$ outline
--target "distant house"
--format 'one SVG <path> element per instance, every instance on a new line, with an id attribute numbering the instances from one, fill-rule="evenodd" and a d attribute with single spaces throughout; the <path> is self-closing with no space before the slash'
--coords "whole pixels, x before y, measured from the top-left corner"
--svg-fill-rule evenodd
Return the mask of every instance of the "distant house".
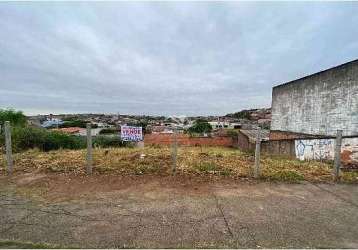
<path id="1" fill-rule="evenodd" d="M 64 123 L 61 119 L 53 118 L 48 118 L 48 119 L 44 121 L 41 125 L 41 127 L 46 128 L 52 128 L 57 127 L 63 124 Z"/>
<path id="2" fill-rule="evenodd" d="M 212 127 L 214 129 L 224 128 L 228 128 L 229 127 L 228 123 L 226 123 L 223 121 L 212 121 L 208 122 Z"/>
<path id="3" fill-rule="evenodd" d="M 232 123 L 233 122 L 221 121 L 210 121 L 209 123 L 212 127 L 214 129 L 226 128 L 231 129 L 240 129 L 242 127 L 241 123 L 234 122 Z"/>

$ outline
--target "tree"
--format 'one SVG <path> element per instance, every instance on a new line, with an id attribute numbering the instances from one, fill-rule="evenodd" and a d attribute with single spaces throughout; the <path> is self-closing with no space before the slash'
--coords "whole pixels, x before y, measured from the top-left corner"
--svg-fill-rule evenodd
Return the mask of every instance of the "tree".
<path id="1" fill-rule="evenodd" d="M 191 133 L 208 133 L 212 131 L 212 126 L 205 120 L 200 119 L 196 120 L 193 126 L 188 129 L 188 132 Z"/>
<path id="2" fill-rule="evenodd" d="M 13 109 L 0 109 L 0 124 L 4 124 L 5 121 L 10 121 L 11 125 L 14 126 L 21 126 L 21 127 L 25 126 L 27 121 L 26 117 L 23 113 L 22 111 L 16 111 Z"/>

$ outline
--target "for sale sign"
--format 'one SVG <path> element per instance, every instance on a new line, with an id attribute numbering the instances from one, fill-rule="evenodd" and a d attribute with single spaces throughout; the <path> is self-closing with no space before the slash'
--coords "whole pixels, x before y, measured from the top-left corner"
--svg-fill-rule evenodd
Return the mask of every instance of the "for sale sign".
<path id="1" fill-rule="evenodd" d="M 142 141 L 143 139 L 142 127 L 128 126 L 121 126 L 121 137 L 122 141 Z"/>

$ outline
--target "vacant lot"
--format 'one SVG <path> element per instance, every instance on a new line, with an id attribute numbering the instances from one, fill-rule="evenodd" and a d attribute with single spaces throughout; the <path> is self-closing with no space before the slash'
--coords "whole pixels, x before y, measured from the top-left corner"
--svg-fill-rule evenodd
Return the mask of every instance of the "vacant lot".
<path id="1" fill-rule="evenodd" d="M 252 175 L 252 167 L 254 163 L 254 156 L 241 152 L 237 149 L 205 147 L 181 147 L 178 151 L 176 175 L 193 176 L 200 176 L 206 178 L 218 178 L 227 177 L 236 179 L 241 178 L 250 178 Z M 170 148 L 166 147 L 145 147 L 144 149 L 132 148 L 94 149 L 94 174 L 139 175 L 151 174 L 164 176 L 172 174 L 172 161 Z M 85 150 L 61 150 L 44 153 L 37 150 L 31 150 L 26 152 L 14 155 L 15 161 L 15 171 L 19 173 L 24 172 L 48 173 L 53 172 L 62 173 L 85 174 Z M 297 182 L 305 180 L 316 182 L 331 182 L 332 164 L 312 161 L 306 162 L 280 157 L 262 156 L 261 162 L 262 170 L 262 179 L 267 180 L 290 182 Z M 342 174 L 342 181 L 348 183 L 358 183 L 358 172 L 347 172 Z M 4 155 L 0 155 L 0 161 L 2 174 L 4 174 L 5 164 Z M 145 157 L 140 157 L 142 153 Z"/>

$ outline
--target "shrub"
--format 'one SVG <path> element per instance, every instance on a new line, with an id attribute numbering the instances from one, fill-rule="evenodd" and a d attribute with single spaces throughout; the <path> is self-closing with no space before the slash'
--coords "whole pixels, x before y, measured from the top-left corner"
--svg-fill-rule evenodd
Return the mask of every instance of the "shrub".
<path id="1" fill-rule="evenodd" d="M 12 109 L 0 109 L 0 124 L 4 124 L 5 121 L 10 121 L 12 127 L 13 126 L 25 126 L 27 121 L 26 117 L 23 113 L 22 111 L 16 111 Z"/>
<path id="2" fill-rule="evenodd" d="M 193 126 L 188 129 L 188 132 L 192 134 L 199 133 L 208 133 L 212 131 L 212 127 L 207 121 L 199 119 L 200 120 L 196 120 Z"/>
<path id="3" fill-rule="evenodd" d="M 86 138 L 72 135 L 70 135 L 60 132 L 54 131 L 50 131 L 52 132 L 47 132 L 43 146 L 43 150 L 46 151 L 58 149 L 62 148 L 67 149 L 78 149 L 85 148 L 86 146 Z"/>
<path id="4" fill-rule="evenodd" d="M 27 127 L 13 127 L 11 133 L 12 139 L 12 143 L 14 152 L 17 152 L 33 148 L 37 148 L 41 150 L 48 151 L 62 148 L 67 149 L 76 149 L 85 148 L 86 144 L 85 142 L 85 138 L 75 136 L 56 131 L 50 131 L 43 129 L 39 128 Z M 1 137 L 0 142 L 4 146 L 4 139 L 5 138 Z"/>

